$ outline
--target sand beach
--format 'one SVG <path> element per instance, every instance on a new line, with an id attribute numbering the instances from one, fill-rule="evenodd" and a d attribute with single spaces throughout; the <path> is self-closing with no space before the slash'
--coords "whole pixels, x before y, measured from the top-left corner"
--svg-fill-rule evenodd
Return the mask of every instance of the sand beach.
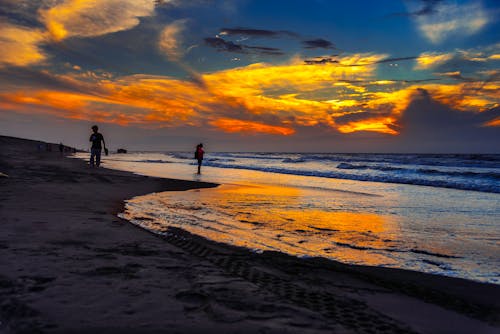
<path id="1" fill-rule="evenodd" d="M 196 189 L 218 186 L 216 184 L 150 177 L 104 168 L 90 169 L 84 161 L 61 155 L 58 150 L 47 151 L 38 149 L 41 142 L 10 137 L 0 137 L 0 333 L 496 333 L 500 332 L 500 286 L 460 279 L 396 269 L 348 265 L 320 258 L 298 258 L 275 252 L 256 253 L 249 250 L 214 242 L 179 229 L 171 229 L 167 236 L 159 237 L 117 217 L 123 210 L 124 201 L 135 196 L 156 192 Z"/>

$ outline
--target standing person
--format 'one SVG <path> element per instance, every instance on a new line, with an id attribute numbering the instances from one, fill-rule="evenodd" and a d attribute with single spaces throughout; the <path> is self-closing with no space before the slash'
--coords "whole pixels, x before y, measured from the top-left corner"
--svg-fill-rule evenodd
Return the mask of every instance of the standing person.
<path id="1" fill-rule="evenodd" d="M 61 157 L 63 155 L 64 147 L 63 143 L 62 142 L 59 144 L 59 149 Z"/>
<path id="2" fill-rule="evenodd" d="M 89 141 L 92 142 L 91 151 L 90 162 L 90 166 L 93 167 L 95 166 L 98 167 L 100 166 L 101 150 L 102 150 L 101 141 L 102 141 L 106 155 L 107 155 L 107 149 L 105 143 L 104 138 L 102 134 L 98 132 L 98 127 L 99 126 L 95 125 L 91 128 L 93 132 L 90 137 Z"/>
<path id="3" fill-rule="evenodd" d="M 195 159 L 197 159 L 198 163 L 198 174 L 201 174 L 201 167 L 204 155 L 203 144 L 201 143 L 197 145 L 195 153 Z"/>

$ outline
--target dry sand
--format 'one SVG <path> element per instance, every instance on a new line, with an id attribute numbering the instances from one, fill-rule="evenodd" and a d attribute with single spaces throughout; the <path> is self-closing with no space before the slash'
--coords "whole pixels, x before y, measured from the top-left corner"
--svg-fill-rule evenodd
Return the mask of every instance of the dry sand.
<path id="1" fill-rule="evenodd" d="M 500 333 L 500 286 L 399 270 L 346 265 L 322 259 L 300 259 L 276 253 L 255 254 L 243 249 L 215 243 L 176 229 L 166 239 L 155 236 L 116 217 L 123 207 L 123 200 L 151 192 L 209 187 L 213 184 L 146 177 L 105 169 L 89 169 L 83 161 L 63 157 L 57 152 L 37 152 L 38 142 L 0 136 L 0 174 L 0 190 L 0 333 L 323 333 Z"/>

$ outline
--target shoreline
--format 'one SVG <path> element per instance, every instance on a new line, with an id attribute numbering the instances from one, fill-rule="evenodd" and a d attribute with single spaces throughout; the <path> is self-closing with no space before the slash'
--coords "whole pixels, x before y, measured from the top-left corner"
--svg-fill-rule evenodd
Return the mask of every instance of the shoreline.
<path id="1" fill-rule="evenodd" d="M 218 186 L 208 183 L 148 177 L 109 169 L 89 169 L 83 160 L 62 158 L 58 152 L 37 152 L 33 141 L 0 136 L 0 172 L 8 174 L 9 178 L 0 178 L 2 190 L 0 209 L 4 223 L 0 225 L 0 254 L 4 260 L 0 265 L 0 332 L 13 333 L 34 331 L 52 333 L 129 332 L 152 333 L 161 332 L 168 328 L 178 332 L 288 332 L 293 333 L 364 332 L 371 328 L 378 332 L 396 332 L 400 330 L 428 333 L 449 331 L 455 333 L 472 331 L 496 332 L 500 325 L 500 286 L 461 279 L 397 269 L 349 265 L 322 258 L 299 258 L 276 252 L 253 253 L 249 250 L 216 242 L 173 228 L 167 237 L 159 237 L 117 216 L 122 211 L 125 199 L 153 192 Z"/>

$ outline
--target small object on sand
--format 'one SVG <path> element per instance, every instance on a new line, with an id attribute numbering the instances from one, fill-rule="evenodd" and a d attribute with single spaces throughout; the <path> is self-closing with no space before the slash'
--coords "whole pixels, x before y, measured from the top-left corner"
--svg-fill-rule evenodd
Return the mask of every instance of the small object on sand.
<path id="1" fill-rule="evenodd" d="M 8 175 L 1 172 L 0 173 L 0 178 L 5 178 L 10 177 Z"/>
<path id="2" fill-rule="evenodd" d="M 128 153 L 127 152 L 127 150 L 125 149 L 121 148 L 117 150 L 117 153 L 122 154 Z"/>

